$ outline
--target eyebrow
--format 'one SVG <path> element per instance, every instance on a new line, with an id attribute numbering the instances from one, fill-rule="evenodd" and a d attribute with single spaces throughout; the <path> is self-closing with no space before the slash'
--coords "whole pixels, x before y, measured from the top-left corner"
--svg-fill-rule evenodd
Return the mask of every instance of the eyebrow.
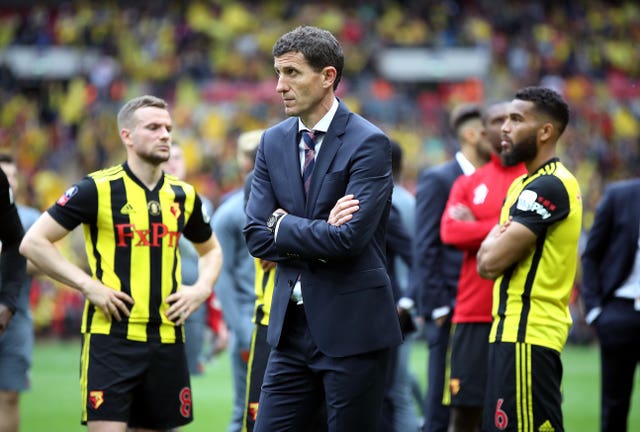
<path id="1" fill-rule="evenodd" d="M 153 121 L 152 122 L 146 123 L 142 126 L 147 127 L 154 127 L 154 128 L 166 126 L 167 127 L 170 129 L 172 129 L 173 125 L 172 123 L 165 123 Z"/>

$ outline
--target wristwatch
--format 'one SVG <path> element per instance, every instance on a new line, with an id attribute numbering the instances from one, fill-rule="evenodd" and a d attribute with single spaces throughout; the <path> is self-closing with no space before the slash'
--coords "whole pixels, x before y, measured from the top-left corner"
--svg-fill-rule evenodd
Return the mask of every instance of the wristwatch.
<path id="1" fill-rule="evenodd" d="M 269 217 L 266 223 L 267 228 L 272 234 L 275 233 L 275 230 L 278 222 L 285 214 L 286 213 L 278 212 L 273 212 Z"/>

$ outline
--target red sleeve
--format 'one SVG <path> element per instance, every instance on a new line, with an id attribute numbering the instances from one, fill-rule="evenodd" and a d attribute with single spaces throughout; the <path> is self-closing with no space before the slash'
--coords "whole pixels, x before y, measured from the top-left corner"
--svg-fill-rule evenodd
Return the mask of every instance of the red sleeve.
<path id="1" fill-rule="evenodd" d="M 481 243 L 496 223 L 495 221 L 489 220 L 480 221 L 476 220 L 470 221 L 464 221 L 453 219 L 450 215 L 450 209 L 458 204 L 462 204 L 471 209 L 473 208 L 468 190 L 472 184 L 470 182 L 471 177 L 464 176 L 460 176 L 453 184 L 445 209 L 442 216 L 440 227 L 440 233 L 443 243 L 451 245 L 463 250 L 474 250 L 479 248 Z"/>
<path id="2" fill-rule="evenodd" d="M 223 317 L 222 310 L 219 305 L 214 292 L 212 292 L 206 303 L 207 307 L 207 323 L 208 325 L 216 335 L 220 333 L 220 328 L 224 323 Z"/>

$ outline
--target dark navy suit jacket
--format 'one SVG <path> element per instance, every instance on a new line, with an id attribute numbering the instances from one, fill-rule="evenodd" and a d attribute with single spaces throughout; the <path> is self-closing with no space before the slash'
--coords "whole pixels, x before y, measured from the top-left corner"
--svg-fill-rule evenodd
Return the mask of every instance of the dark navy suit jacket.
<path id="1" fill-rule="evenodd" d="M 453 308 L 455 301 L 456 291 L 462 260 L 462 252 L 454 247 L 443 244 L 440 235 L 440 221 L 445 208 L 449 193 L 454 182 L 464 172 L 455 158 L 447 162 L 429 169 L 424 170 L 419 176 L 416 192 L 416 233 L 412 272 L 413 297 L 417 304 L 419 313 L 429 319 L 434 309 L 439 307 L 446 306 Z"/>
<path id="2" fill-rule="evenodd" d="M 392 193 L 391 158 L 389 140 L 382 131 L 340 103 L 317 156 L 306 202 L 300 173 L 298 117 L 290 118 L 266 130 L 258 148 L 250 194 L 246 209 L 247 220 L 244 232 L 251 255 L 278 263 L 268 331 L 268 341 L 273 347 L 279 344 L 290 296 L 297 277 L 301 276 L 305 312 L 310 332 L 315 343 L 326 356 L 339 357 L 358 354 L 394 346 L 401 343 L 401 334 L 390 282 L 385 266 L 385 233 Z M 350 192 L 360 201 L 360 207 L 351 221 L 340 227 L 329 226 L 327 219 L 337 200 Z M 276 241 L 264 225 L 270 214 L 279 207 L 289 212 L 280 222 Z"/>
<path id="3" fill-rule="evenodd" d="M 613 183 L 607 187 L 597 208 L 594 220 L 582 258 L 582 294 L 587 313 L 596 307 L 600 307 L 613 297 L 614 291 L 621 285 L 631 272 L 638 247 L 638 238 L 640 223 L 640 179 L 635 179 Z"/>

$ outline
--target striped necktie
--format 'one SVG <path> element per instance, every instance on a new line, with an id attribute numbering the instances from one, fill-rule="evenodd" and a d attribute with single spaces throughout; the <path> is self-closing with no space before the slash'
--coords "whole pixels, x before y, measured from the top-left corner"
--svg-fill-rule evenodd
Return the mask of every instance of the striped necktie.
<path id="1" fill-rule="evenodd" d="M 311 176 L 312 175 L 315 162 L 315 153 L 316 137 L 324 132 L 313 130 L 312 131 L 302 130 L 302 135 L 304 146 L 304 162 L 302 170 L 302 178 L 306 197 L 309 189 Z"/>

